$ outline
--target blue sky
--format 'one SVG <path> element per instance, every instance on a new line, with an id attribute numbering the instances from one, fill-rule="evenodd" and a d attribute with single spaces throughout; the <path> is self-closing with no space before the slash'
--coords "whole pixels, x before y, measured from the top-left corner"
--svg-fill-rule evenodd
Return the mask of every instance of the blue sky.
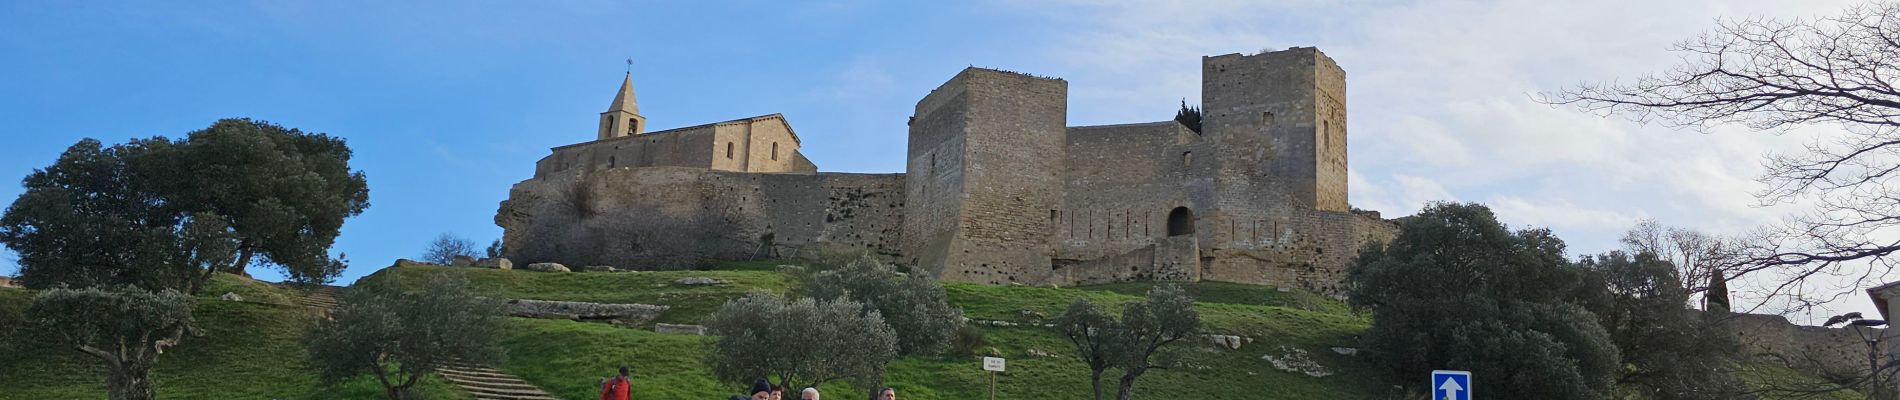
<path id="1" fill-rule="evenodd" d="M 1659 4 L 1634 0 L 1559 2 L 1485 1 L 1212 1 L 1189 2 L 1041 1 L 902 2 L 337 1 L 279 2 L 0 2 L 0 179 L 16 179 L 50 163 L 63 148 L 86 136 L 112 142 L 153 135 L 177 136 L 225 117 L 252 117 L 347 138 L 371 184 L 371 208 L 347 223 L 335 249 L 354 261 L 345 283 L 403 257 L 415 257 L 433 236 L 448 231 L 484 242 L 501 235 L 491 218 L 511 184 L 527 177 L 549 147 L 589 140 L 630 59 L 641 109 L 655 130 L 777 112 L 785 114 L 804 139 L 804 152 L 826 171 L 901 172 L 906 120 L 915 101 L 966 65 L 986 66 L 1066 78 L 1070 83 L 1070 125 L 1156 121 L 1170 118 L 1179 100 L 1198 101 L 1200 56 L 1317 45 L 1348 71 L 1353 205 L 1404 216 L 1431 200 L 1485 201 L 1513 226 L 1550 226 L 1580 254 L 1612 250 L 1619 233 L 1643 217 L 1718 233 L 1733 233 L 1777 219 L 1787 210 L 1753 207 L 1760 156 L 1827 132 L 1768 135 L 1722 127 L 1706 135 L 1637 125 L 1537 104 L 1529 96 L 1584 81 L 1630 78 L 1674 62 L 1666 47 L 1709 28 L 1716 17 L 1800 17 L 1835 13 L 1846 1 L 1691 0 Z M 19 186 L 3 184 L 0 199 L 17 197 Z M 1869 309 L 1860 297 L 1840 307 Z"/>

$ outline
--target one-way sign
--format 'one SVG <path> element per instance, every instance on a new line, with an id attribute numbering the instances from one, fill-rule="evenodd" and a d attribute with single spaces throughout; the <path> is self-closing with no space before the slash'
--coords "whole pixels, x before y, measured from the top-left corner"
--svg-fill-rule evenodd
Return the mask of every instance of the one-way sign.
<path id="1" fill-rule="evenodd" d="M 1433 400 L 1470 400 L 1472 389 L 1470 382 L 1470 372 L 1464 371 L 1434 370 L 1432 374 L 1431 387 L 1433 391 Z"/>

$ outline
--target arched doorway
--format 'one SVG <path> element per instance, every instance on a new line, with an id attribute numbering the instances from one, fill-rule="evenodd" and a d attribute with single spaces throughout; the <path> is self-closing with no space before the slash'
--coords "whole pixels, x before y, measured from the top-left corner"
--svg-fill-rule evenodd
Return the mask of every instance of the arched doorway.
<path id="1" fill-rule="evenodd" d="M 1167 223 L 1167 236 L 1174 236 L 1189 235 L 1194 233 L 1194 218 L 1191 210 L 1185 207 L 1176 207 L 1168 214 Z"/>

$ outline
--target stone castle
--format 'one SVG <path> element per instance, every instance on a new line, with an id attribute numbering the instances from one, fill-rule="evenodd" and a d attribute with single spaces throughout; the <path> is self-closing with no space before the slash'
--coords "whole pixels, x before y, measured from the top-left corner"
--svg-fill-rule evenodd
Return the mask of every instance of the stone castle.
<path id="1" fill-rule="evenodd" d="M 1331 58 L 1314 48 L 1203 57 L 1203 127 L 1199 133 L 1174 121 L 1095 126 L 1067 126 L 1067 81 L 981 68 L 967 68 L 919 100 L 910 119 L 904 174 L 823 173 L 799 151 L 803 142 L 783 115 L 773 114 L 651 132 L 637 107 L 630 74 L 600 120 L 595 140 L 555 148 L 536 164 L 534 177 L 516 184 L 496 215 L 508 256 L 522 261 L 649 268 L 687 267 L 710 260 L 779 257 L 834 259 L 870 254 L 935 273 L 943 279 L 998 284 L 1082 284 L 1132 280 L 1211 280 L 1290 286 L 1338 294 L 1346 265 L 1364 243 L 1391 239 L 1397 226 L 1374 212 L 1354 210 L 1347 203 L 1347 133 L 1345 73 Z"/>

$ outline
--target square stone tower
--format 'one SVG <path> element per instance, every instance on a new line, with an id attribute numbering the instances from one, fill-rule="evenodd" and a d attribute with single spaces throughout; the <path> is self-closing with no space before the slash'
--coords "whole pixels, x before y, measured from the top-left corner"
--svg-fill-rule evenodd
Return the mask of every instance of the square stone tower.
<path id="1" fill-rule="evenodd" d="M 947 280 L 1001 284 L 1013 282 L 1040 283 L 1048 279 L 1053 251 L 1050 235 L 1054 225 L 1051 215 L 1061 205 L 1066 147 L 1066 81 L 969 67 L 919 101 L 910 124 L 905 196 L 904 253 L 918 265 Z"/>
<path id="2" fill-rule="evenodd" d="M 1254 198 L 1283 198 L 1292 205 L 1327 211 L 1347 211 L 1347 133 L 1345 73 L 1330 57 L 1311 47 L 1298 47 L 1252 55 L 1231 54 L 1204 58 L 1203 87 L 1204 132 L 1217 146 L 1220 194 L 1224 206 Z"/>

